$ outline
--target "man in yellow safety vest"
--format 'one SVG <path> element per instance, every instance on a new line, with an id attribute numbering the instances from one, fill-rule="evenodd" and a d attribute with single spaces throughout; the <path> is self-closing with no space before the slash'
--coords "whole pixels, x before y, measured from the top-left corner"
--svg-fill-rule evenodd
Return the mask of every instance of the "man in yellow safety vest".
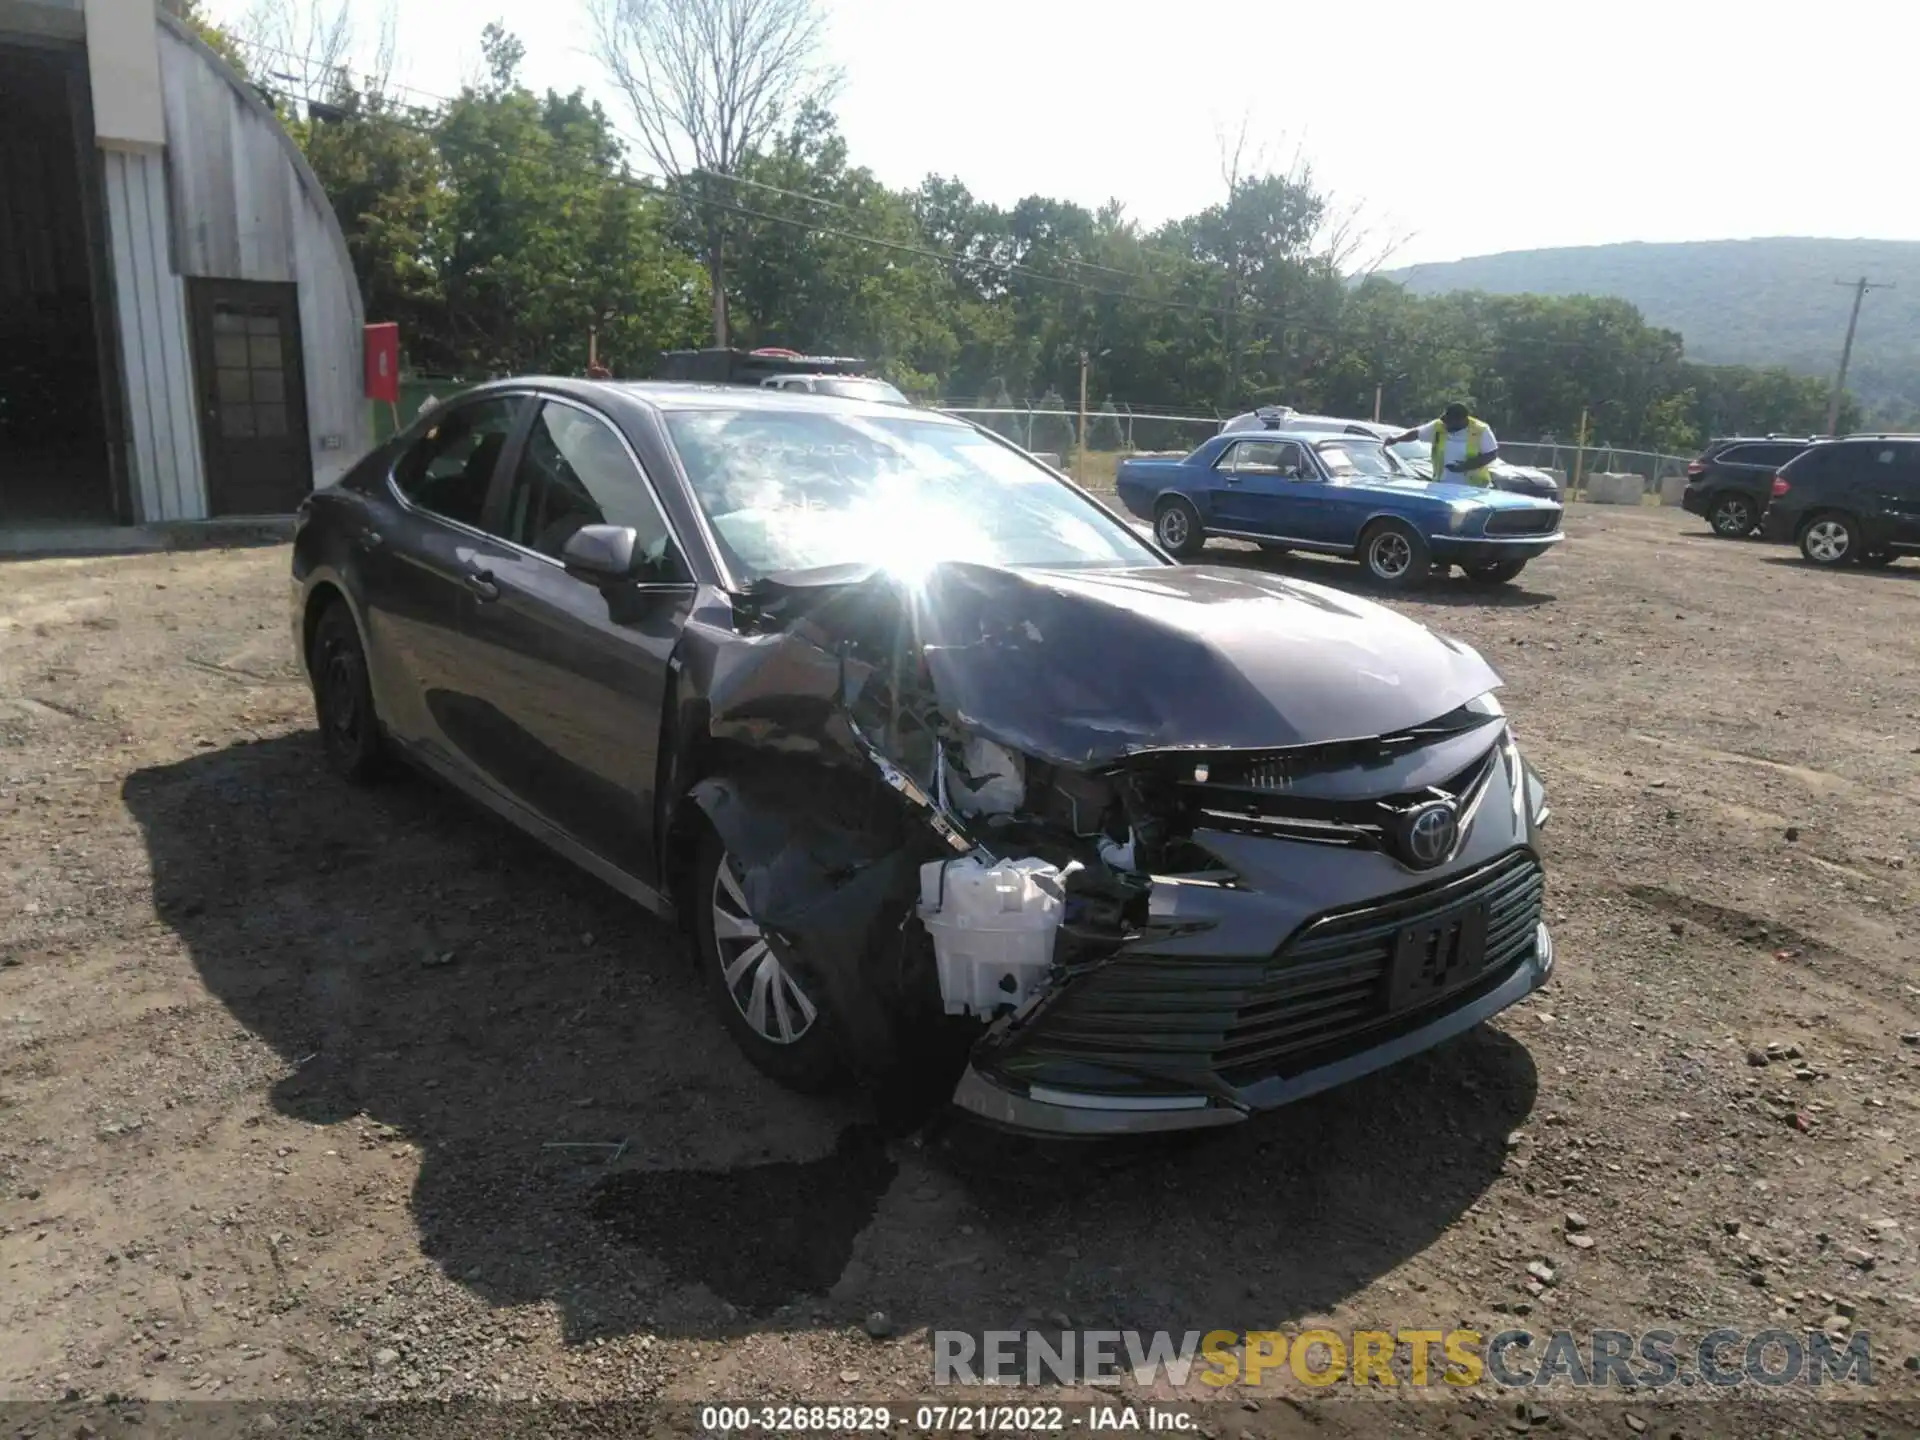
<path id="1" fill-rule="evenodd" d="M 1441 418 L 1387 438 L 1385 444 L 1392 446 L 1415 440 L 1431 441 L 1433 479 L 1438 482 L 1488 487 L 1493 480 L 1486 468 L 1498 457 L 1497 440 L 1490 426 L 1470 414 L 1465 404 L 1456 402 L 1447 407 Z"/>

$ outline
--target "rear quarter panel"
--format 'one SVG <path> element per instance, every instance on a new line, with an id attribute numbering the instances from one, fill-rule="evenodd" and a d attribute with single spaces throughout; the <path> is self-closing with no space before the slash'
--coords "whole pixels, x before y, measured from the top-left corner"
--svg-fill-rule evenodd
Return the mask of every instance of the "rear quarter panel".
<path id="1" fill-rule="evenodd" d="M 1196 505 L 1205 521 L 1208 510 L 1205 488 L 1194 483 L 1196 477 L 1204 473 L 1197 467 L 1189 466 L 1184 459 L 1156 459 L 1122 459 L 1116 470 L 1116 493 L 1122 505 L 1131 513 L 1143 519 L 1152 519 L 1157 500 L 1169 493 L 1181 493 Z"/>

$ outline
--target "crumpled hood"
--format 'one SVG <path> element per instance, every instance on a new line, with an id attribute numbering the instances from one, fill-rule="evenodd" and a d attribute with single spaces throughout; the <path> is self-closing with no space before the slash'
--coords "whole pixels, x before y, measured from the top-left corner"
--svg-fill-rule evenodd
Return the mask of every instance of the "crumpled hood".
<path id="1" fill-rule="evenodd" d="M 1502 683 L 1479 654 L 1385 608 L 1317 585 L 1245 570 L 1220 567 L 1156 567 L 1117 571 L 1018 571 L 962 564 L 937 565 L 912 592 L 918 632 L 935 691 L 949 716 L 991 738 L 1054 762 L 1083 767 L 1146 750 L 1189 747 L 1268 749 L 1373 737 L 1430 721 Z"/>

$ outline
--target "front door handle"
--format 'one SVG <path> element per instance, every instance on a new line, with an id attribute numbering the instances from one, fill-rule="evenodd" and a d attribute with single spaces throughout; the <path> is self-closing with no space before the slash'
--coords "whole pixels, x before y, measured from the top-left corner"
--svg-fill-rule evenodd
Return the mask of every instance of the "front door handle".
<path id="1" fill-rule="evenodd" d="M 466 587 L 482 602 L 490 602 L 498 599 L 500 595 L 500 588 L 489 570 L 470 571 L 463 576 Z"/>

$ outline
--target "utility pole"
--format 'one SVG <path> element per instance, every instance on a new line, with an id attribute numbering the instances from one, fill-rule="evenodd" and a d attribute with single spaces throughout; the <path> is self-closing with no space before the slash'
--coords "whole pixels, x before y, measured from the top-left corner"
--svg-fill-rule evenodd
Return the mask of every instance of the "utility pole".
<path id="1" fill-rule="evenodd" d="M 1881 284 L 1870 283 L 1864 276 L 1853 282 L 1835 280 L 1836 285 L 1851 286 L 1855 291 L 1838 371 L 1830 399 L 1825 432 L 1830 436 L 1837 434 L 1837 424 L 1860 313 L 1864 296 L 1868 290 L 1894 288 L 1891 283 Z"/>
<path id="2" fill-rule="evenodd" d="M 1373 422 L 1377 424 L 1381 421 L 1383 390 L 1383 384 L 1377 384 L 1373 412 Z"/>
<path id="3" fill-rule="evenodd" d="M 1085 483 L 1085 461 L 1087 445 L 1087 406 L 1089 355 L 1087 349 L 1083 348 L 1079 351 L 1080 365 L 1078 446 L 1076 460 L 1076 479 L 1083 487 Z"/>
<path id="4" fill-rule="evenodd" d="M 1576 493 L 1580 491 L 1583 479 L 1585 452 L 1588 430 L 1589 414 L 1587 408 L 1583 407 L 1580 420 L 1574 473 L 1570 490 Z"/>

